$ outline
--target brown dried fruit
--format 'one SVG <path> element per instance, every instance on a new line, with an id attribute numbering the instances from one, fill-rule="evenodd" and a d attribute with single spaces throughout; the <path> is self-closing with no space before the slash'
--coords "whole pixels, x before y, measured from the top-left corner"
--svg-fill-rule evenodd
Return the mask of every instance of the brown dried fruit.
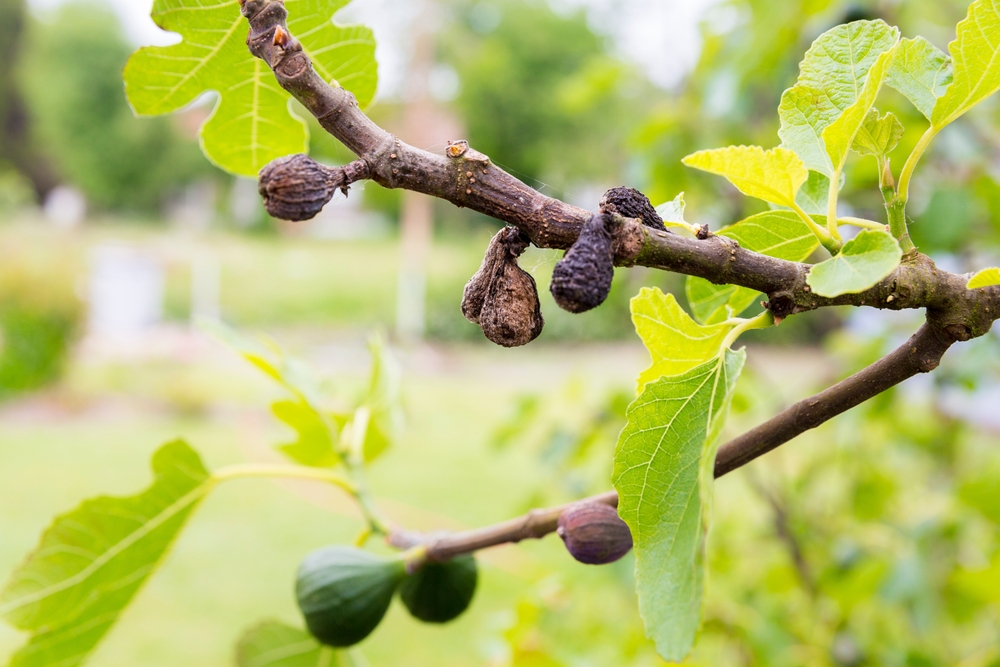
<path id="1" fill-rule="evenodd" d="M 506 347 L 522 346 L 534 340 L 541 332 L 544 324 L 536 284 L 532 276 L 518 267 L 517 260 L 531 242 L 515 227 L 506 227 L 492 238 L 482 265 L 465 288 L 462 305 L 463 315 L 472 322 L 479 324 L 487 338 L 496 344 Z"/>
<path id="2" fill-rule="evenodd" d="M 616 509 L 608 505 L 593 502 L 578 504 L 564 511 L 558 521 L 557 534 L 562 538 L 569 553 L 578 561 L 585 564 L 601 565 L 617 561 L 630 551 L 633 545 L 632 537 L 627 524 L 619 518 Z"/>
<path id="3" fill-rule="evenodd" d="M 577 240 L 555 267 L 550 288 L 551 293 L 560 307 L 572 313 L 581 313 L 601 305 L 609 294 L 614 272 L 614 250 L 611 230 L 614 220 L 610 214 L 598 214 L 585 224 Z"/>
<path id="4" fill-rule="evenodd" d="M 315 217 L 330 200 L 339 188 L 346 196 L 351 183 L 368 177 L 368 168 L 363 161 L 355 161 L 343 167 L 327 167 L 316 162 L 303 153 L 274 160 L 261 170 L 258 181 L 258 189 L 268 213 L 275 218 L 292 221 L 303 221 Z"/>
<path id="5" fill-rule="evenodd" d="M 610 190 L 604 195 L 600 203 L 600 209 L 602 213 L 618 214 L 624 217 L 640 220 L 643 225 L 666 232 L 666 228 L 661 217 L 656 211 L 648 198 L 641 192 L 632 188 L 618 187 Z"/>

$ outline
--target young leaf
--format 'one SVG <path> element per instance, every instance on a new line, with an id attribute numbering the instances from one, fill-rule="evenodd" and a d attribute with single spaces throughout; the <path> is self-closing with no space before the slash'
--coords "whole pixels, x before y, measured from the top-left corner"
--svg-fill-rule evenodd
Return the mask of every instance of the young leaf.
<path id="1" fill-rule="evenodd" d="M 181 440 L 163 446 L 153 456 L 154 483 L 139 495 L 124 498 L 102 497 L 86 501 L 77 509 L 58 518 L 42 537 L 39 546 L 13 574 L 0 594 L 0 615 L 17 628 L 32 632 L 29 642 L 14 655 L 9 667 L 71 667 L 81 664 L 102 639 L 167 552 L 189 516 L 211 487 L 211 478 L 196 452 Z"/>
<path id="2" fill-rule="evenodd" d="M 854 140 L 852 150 L 863 156 L 874 156 L 879 158 L 880 164 L 892 150 L 896 147 L 904 132 L 904 127 L 895 115 L 890 112 L 880 117 L 877 109 L 872 109 Z"/>
<path id="3" fill-rule="evenodd" d="M 881 20 L 853 22 L 836 26 L 819 37 L 808 50 L 801 64 L 797 84 L 783 93 L 779 109 L 781 125 L 779 132 L 783 146 L 796 152 L 810 169 L 832 177 L 835 166 L 823 134 L 849 108 L 856 104 L 865 88 L 869 72 L 882 56 L 896 44 L 900 33 Z M 845 127 L 834 133 L 838 142 L 850 147 L 852 136 L 851 127 L 864 121 L 868 108 L 851 114 L 850 123 L 844 122 Z M 884 78 L 884 72 L 877 72 L 879 79 Z"/>
<path id="4" fill-rule="evenodd" d="M 841 252 L 836 256 L 812 267 L 807 278 L 807 283 L 815 294 L 825 297 L 834 297 L 844 294 L 858 293 L 872 286 L 887 276 L 899 265 L 902 254 L 898 241 L 890 234 L 882 231 L 864 230 L 845 244 Z"/>
<path id="5" fill-rule="evenodd" d="M 869 70 L 862 89 L 855 102 L 842 112 L 840 116 L 828 127 L 823 132 L 822 136 L 836 174 L 841 173 L 857 135 L 865 123 L 869 113 L 872 109 L 883 84 L 894 54 L 895 41 L 893 47 L 883 52 Z M 898 30 L 896 36 L 898 40 Z"/>
<path id="6" fill-rule="evenodd" d="M 241 638 L 236 649 L 236 667 L 349 667 L 354 662 L 341 659 L 342 654 L 322 645 L 306 632 L 275 621 L 266 621 L 246 631 Z"/>
<path id="7" fill-rule="evenodd" d="M 280 401 L 272 404 L 272 412 L 280 420 L 292 428 L 299 437 L 296 442 L 279 446 L 278 449 L 293 460 L 303 465 L 315 467 L 331 467 L 341 461 L 335 449 L 337 429 L 306 400 L 300 398 L 294 401 Z"/>
<path id="8" fill-rule="evenodd" d="M 815 252 L 819 244 L 818 239 L 798 215 L 789 211 L 769 211 L 751 217 L 721 230 L 718 234 L 738 241 L 741 247 L 765 255 L 796 262 L 804 261 Z M 688 277 L 686 284 L 688 301 L 695 318 L 703 324 L 714 324 L 739 315 L 761 297 L 760 293 L 746 288 L 729 285 L 716 285 L 702 278 Z M 817 224 L 823 224 L 823 219 L 818 217 Z"/>
<path id="9" fill-rule="evenodd" d="M 737 317 L 756 302 L 761 301 L 762 293 L 747 288 L 733 285 L 716 285 L 702 278 L 688 277 L 685 284 L 685 292 L 688 303 L 695 320 L 704 325 L 712 325 L 721 323 L 732 317 Z"/>
<path id="10" fill-rule="evenodd" d="M 913 39 L 903 39 L 898 45 L 886 79 L 886 84 L 903 94 L 927 119 L 931 119 L 936 102 L 953 80 L 953 68 L 951 58 L 923 37 L 917 37 Z"/>
<path id="11" fill-rule="evenodd" d="M 372 461 L 383 453 L 396 441 L 403 427 L 403 416 L 401 404 L 400 379 L 401 374 L 398 363 L 392 355 L 382 336 L 376 333 L 369 339 L 369 348 L 372 359 L 372 367 L 368 391 L 363 403 L 368 421 L 363 447 L 363 456 L 365 461 Z"/>
<path id="12" fill-rule="evenodd" d="M 777 148 L 766 151 L 758 146 L 733 146 L 726 148 L 700 151 L 682 159 L 685 165 L 725 177 L 743 193 L 780 206 L 793 207 L 799 190 L 808 177 L 807 171 L 801 160 L 794 152 L 783 148 Z"/>
<path id="13" fill-rule="evenodd" d="M 643 288 L 631 302 L 632 319 L 638 334 L 652 357 L 652 365 L 639 376 L 637 393 L 642 393 L 646 385 L 664 376 L 679 375 L 694 367 L 718 356 L 723 342 L 733 327 L 729 325 L 700 326 L 677 303 L 673 294 L 665 294 L 657 288 Z"/>
<path id="14" fill-rule="evenodd" d="M 954 63 L 953 82 L 936 101 L 931 118 L 933 128 L 939 130 L 955 120 L 984 99 L 1000 89 L 1000 7 L 995 0 L 976 0 L 969 8 L 967 17 L 957 25 L 957 38 L 948 46 Z"/>
<path id="15" fill-rule="evenodd" d="M 1000 268 L 990 268 L 979 272 L 967 283 L 967 289 L 975 289 L 993 286 L 1000 285 Z"/>
<path id="16" fill-rule="evenodd" d="M 821 220 L 817 218 L 817 224 L 824 224 L 828 208 L 827 204 L 830 192 L 830 178 L 819 172 L 810 170 L 807 181 L 801 188 L 797 197 L 797 202 L 804 212 L 813 216 L 822 216 Z M 843 176 L 839 188 L 843 187 L 844 180 Z"/>
<path id="17" fill-rule="evenodd" d="M 627 411 L 627 423 L 620 436 L 615 456 L 613 483 L 620 496 L 619 513 L 630 529 L 635 543 L 635 572 L 640 611 L 649 637 L 655 641 L 658 653 L 667 660 L 680 662 L 692 648 L 701 621 L 704 575 L 704 548 L 707 533 L 715 457 L 721 428 L 727 415 L 733 391 L 745 361 L 745 351 L 726 350 L 716 358 L 679 376 L 666 377 L 649 385 Z"/>
<path id="18" fill-rule="evenodd" d="M 656 207 L 656 211 L 663 221 L 665 226 L 670 227 L 678 227 L 689 228 L 690 224 L 685 219 L 686 203 L 684 197 L 684 193 L 679 193 L 673 200 Z"/>
<path id="19" fill-rule="evenodd" d="M 280 87 L 266 64 L 249 53 L 245 44 L 248 28 L 237 2 L 206 3 L 199 0 L 155 0 L 151 16 L 161 29 L 181 34 L 183 41 L 169 47 L 144 47 L 132 56 L 124 71 L 126 94 L 137 115 L 158 115 L 178 111 L 209 90 L 221 95 L 212 115 L 200 130 L 203 149 L 210 161 L 231 173 L 252 176 L 274 158 L 308 151 L 308 132 L 305 123 L 288 109 L 290 95 Z M 337 26 L 330 18 L 351 0 L 286 0 L 290 31 L 300 39 L 317 72 L 326 80 L 348 87 L 365 107 L 375 94 L 377 75 L 372 31 L 361 26 Z"/>

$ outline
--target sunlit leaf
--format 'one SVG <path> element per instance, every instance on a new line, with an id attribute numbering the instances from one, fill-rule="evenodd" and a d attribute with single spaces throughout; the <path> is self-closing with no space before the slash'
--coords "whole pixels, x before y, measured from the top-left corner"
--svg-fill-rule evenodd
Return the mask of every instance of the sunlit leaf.
<path id="1" fill-rule="evenodd" d="M 362 406 L 367 409 L 367 429 L 363 446 L 363 456 L 366 461 L 372 461 L 386 451 L 398 439 L 403 427 L 403 418 L 400 383 L 401 373 L 398 363 L 391 353 L 382 335 L 376 334 L 369 339 L 369 346 L 372 362 L 368 391 Z"/>
<path id="2" fill-rule="evenodd" d="M 836 145 L 832 151 L 824 139 L 824 134 L 848 109 L 853 107 L 865 91 L 869 72 L 897 42 L 899 33 L 881 20 L 853 22 L 836 26 L 819 37 L 808 50 L 800 66 L 800 75 L 796 84 L 783 94 L 779 108 L 781 124 L 779 132 L 783 147 L 796 151 L 808 168 L 832 177 L 836 160 L 831 160 L 831 153 L 838 155 L 849 148 L 853 139 L 852 127 L 863 122 L 870 104 L 863 102 L 845 123 L 843 128 L 835 132 Z M 883 59 L 881 72 L 877 72 L 880 86 L 887 64 Z"/>
<path id="3" fill-rule="evenodd" d="M 854 140 L 852 150 L 864 156 L 874 156 L 883 159 L 897 146 L 904 133 L 904 128 L 896 116 L 890 112 L 881 117 L 876 109 L 872 109 Z"/>
<path id="4" fill-rule="evenodd" d="M 742 248 L 765 255 L 796 262 L 804 261 L 815 252 L 819 244 L 815 235 L 799 216 L 789 211 L 769 211 L 751 217 L 721 230 L 718 234 L 737 240 Z M 689 277 L 686 282 L 686 289 L 689 305 L 695 318 L 704 324 L 714 324 L 739 315 L 762 297 L 760 293 L 746 288 L 729 285 L 716 285 L 702 278 Z M 817 217 L 817 224 L 824 224 L 824 219 Z"/>
<path id="5" fill-rule="evenodd" d="M 857 136 L 866 122 L 884 82 L 887 71 L 892 61 L 894 50 L 890 48 L 881 54 L 869 70 L 863 86 L 855 102 L 842 112 L 832 124 L 824 130 L 822 136 L 836 174 L 841 172 Z"/>
<path id="6" fill-rule="evenodd" d="M 237 667 L 351 667 L 354 663 L 343 654 L 321 644 L 306 632 L 275 621 L 266 621 L 246 631 L 237 645 L 236 656 Z"/>
<path id="7" fill-rule="evenodd" d="M 158 115 L 180 110 L 208 91 L 216 91 L 220 97 L 210 118 L 201 128 L 202 148 L 210 160 L 227 171 L 254 177 L 263 166 L 277 157 L 308 151 L 308 134 L 306 124 L 289 110 L 290 95 L 280 87 L 266 64 L 250 54 L 245 43 L 249 28 L 237 2 L 206 2 L 202 0 L 155 0 L 151 16 L 162 29 L 180 34 L 184 40 L 172 46 L 142 48 L 129 60 L 124 73 L 126 95 L 138 115 Z M 330 18 L 350 0 L 285 0 L 290 15 L 288 25 L 323 78 L 351 90 L 363 107 L 371 101 L 378 83 L 372 32 L 365 27 L 335 25 Z"/>
<path id="8" fill-rule="evenodd" d="M 685 217 L 686 204 L 684 196 L 684 193 L 679 193 L 673 200 L 656 207 L 656 210 L 667 227 L 682 227 L 687 228 L 690 226 Z"/>
<path id="9" fill-rule="evenodd" d="M 180 440 L 163 446 L 152 458 L 154 482 L 145 492 L 128 498 L 101 497 L 84 502 L 78 509 L 57 518 L 28 559 L 15 571 L 0 594 L 0 614 L 14 626 L 32 633 L 30 641 L 13 656 L 9 667 L 71 667 L 81 664 L 114 624 L 121 613 L 162 560 L 194 508 L 211 488 L 211 479 L 196 452 Z"/>
<path id="10" fill-rule="evenodd" d="M 991 268 L 981 271 L 971 278 L 967 285 L 967 289 L 975 289 L 993 286 L 1000 285 L 1000 268 Z"/>
<path id="11" fill-rule="evenodd" d="M 651 355 L 652 365 L 639 376 L 637 393 L 641 393 L 646 385 L 664 376 L 679 375 L 694 367 L 718 356 L 723 342 L 733 327 L 729 325 L 702 326 L 697 323 L 681 308 L 672 294 L 665 294 L 657 288 L 643 288 L 631 302 L 632 319 L 638 334 Z"/>
<path id="12" fill-rule="evenodd" d="M 830 178 L 824 174 L 810 170 L 807 181 L 801 188 L 797 197 L 797 202 L 804 212 L 813 216 L 823 216 L 818 224 L 823 224 L 828 208 L 827 204 L 830 192 Z M 844 180 L 842 176 L 840 187 L 842 188 Z"/>
<path id="13" fill-rule="evenodd" d="M 726 148 L 700 151 L 682 159 L 685 165 L 725 177 L 743 193 L 781 206 L 793 206 L 799 189 L 808 178 L 808 173 L 800 158 L 792 151 L 782 148 L 768 150 L 755 146 L 734 146 Z"/>
<path id="14" fill-rule="evenodd" d="M 917 37 L 913 39 L 903 39 L 898 45 L 885 83 L 903 94 L 930 121 L 935 105 L 953 79 L 953 68 L 951 58 L 923 37 Z"/>
<path id="15" fill-rule="evenodd" d="M 627 423 L 621 434 L 616 451 L 613 481 L 620 498 L 619 513 L 629 526 L 635 543 L 635 574 L 640 610 L 648 636 L 655 641 L 658 653 L 667 660 L 680 661 L 691 651 L 701 621 L 704 579 L 704 550 L 709 520 L 714 464 L 720 432 L 726 417 L 736 382 L 745 363 L 745 351 L 725 351 L 718 357 L 679 376 L 667 377 L 648 385 L 627 411 Z"/>
<path id="16" fill-rule="evenodd" d="M 812 267 L 806 281 L 814 293 L 820 296 L 829 297 L 861 292 L 871 287 L 890 274 L 900 263 L 902 252 L 896 239 L 886 231 L 865 230 L 846 243 L 838 255 Z"/>
<path id="17" fill-rule="evenodd" d="M 976 0 L 969 8 L 967 17 L 957 25 L 957 39 L 948 46 L 954 65 L 953 81 L 936 101 L 931 118 L 933 127 L 939 130 L 1000 89 L 1000 8 L 995 0 Z"/>
<path id="18" fill-rule="evenodd" d="M 329 467 L 338 463 L 340 458 L 335 449 L 337 430 L 307 401 L 300 399 L 293 401 L 278 401 L 271 406 L 273 414 L 296 432 L 298 439 L 292 443 L 282 445 L 278 448 L 290 458 L 303 465 L 318 467 Z"/>

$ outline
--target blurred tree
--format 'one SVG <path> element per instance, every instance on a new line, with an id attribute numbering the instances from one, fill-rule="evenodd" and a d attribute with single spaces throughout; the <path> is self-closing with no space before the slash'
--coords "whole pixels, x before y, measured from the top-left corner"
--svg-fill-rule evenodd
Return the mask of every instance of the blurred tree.
<path id="1" fill-rule="evenodd" d="M 459 74 L 461 87 L 456 101 L 474 146 L 523 175 L 562 187 L 574 181 L 596 179 L 605 182 L 621 172 L 627 161 L 624 139 L 642 117 L 638 98 L 658 94 L 630 67 L 609 55 L 607 41 L 590 30 L 583 12 L 563 16 L 553 12 L 546 2 L 526 0 L 454 0 L 453 9 L 454 24 L 446 28 L 448 38 L 443 41 L 442 56 Z"/>
<path id="2" fill-rule="evenodd" d="M 28 119 L 17 81 L 15 70 L 23 40 L 26 11 L 24 0 L 0 0 L 0 173 L 5 169 L 13 168 L 30 180 L 38 197 L 42 198 L 55 183 L 54 175 L 41 157 L 32 148 L 29 136 Z"/>
<path id="3" fill-rule="evenodd" d="M 81 189 L 93 205 L 103 208 L 124 208 L 154 211 L 169 191 L 209 170 L 194 141 L 182 139 L 168 119 L 135 119 L 125 100 L 120 73 L 131 51 L 115 14 L 101 4 L 73 3 L 62 6 L 50 21 L 33 22 L 21 65 L 21 81 L 33 124 L 34 137 L 63 180 Z"/>

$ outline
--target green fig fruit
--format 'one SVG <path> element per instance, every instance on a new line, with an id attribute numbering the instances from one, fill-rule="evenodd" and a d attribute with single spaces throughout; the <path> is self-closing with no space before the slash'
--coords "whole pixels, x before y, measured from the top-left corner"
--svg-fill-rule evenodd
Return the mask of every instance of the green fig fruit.
<path id="1" fill-rule="evenodd" d="M 333 546 L 318 550 L 306 556 L 299 568 L 296 585 L 297 600 L 310 632 L 322 643 L 336 647 L 352 646 L 367 637 L 377 626 L 385 615 L 395 591 L 406 575 L 404 563 L 400 560 L 383 558 L 357 548 L 340 546 Z"/>
<path id="2" fill-rule="evenodd" d="M 406 607 L 415 618 L 428 623 L 446 623 L 458 617 L 468 608 L 474 595 L 478 578 L 478 570 L 475 558 L 470 555 L 463 555 L 442 563 L 428 563 L 404 581 L 400 590 L 401 599 Z"/>

